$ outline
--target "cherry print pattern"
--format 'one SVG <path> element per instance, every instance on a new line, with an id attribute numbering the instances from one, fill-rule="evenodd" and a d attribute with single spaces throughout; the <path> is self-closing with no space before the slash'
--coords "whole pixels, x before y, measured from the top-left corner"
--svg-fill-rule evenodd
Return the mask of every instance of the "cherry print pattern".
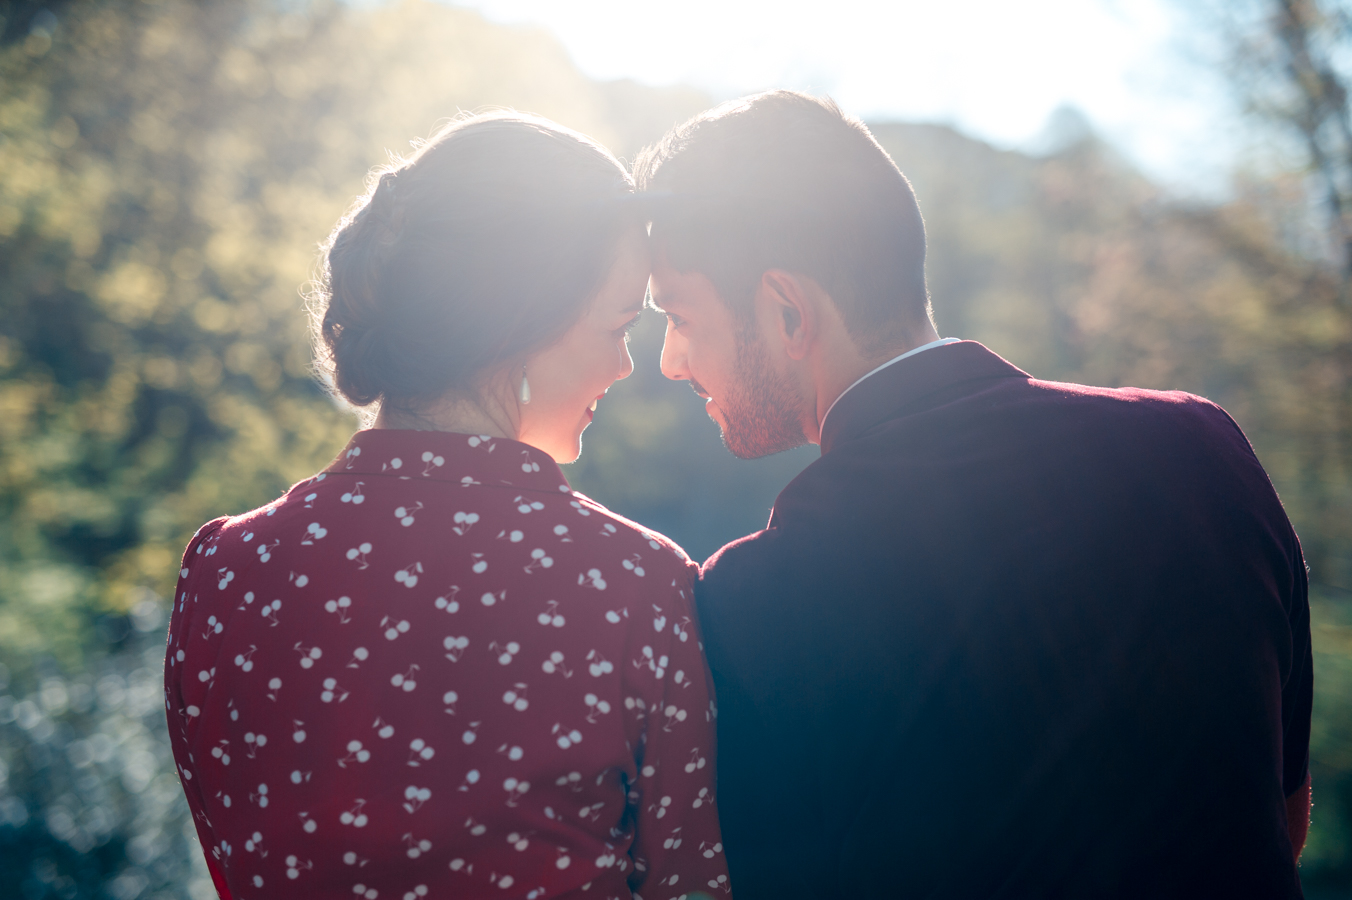
<path id="1" fill-rule="evenodd" d="M 477 898 L 670 900 L 696 890 L 723 897 L 729 894 L 714 792 L 714 708 L 690 596 L 695 567 L 673 544 L 570 490 L 560 470 L 533 447 L 489 436 L 403 431 L 360 431 L 333 464 L 261 510 L 204 525 L 188 546 L 180 573 L 166 656 L 166 700 L 175 760 L 212 876 L 223 899 L 260 900 L 297 895 L 388 900 Z"/>

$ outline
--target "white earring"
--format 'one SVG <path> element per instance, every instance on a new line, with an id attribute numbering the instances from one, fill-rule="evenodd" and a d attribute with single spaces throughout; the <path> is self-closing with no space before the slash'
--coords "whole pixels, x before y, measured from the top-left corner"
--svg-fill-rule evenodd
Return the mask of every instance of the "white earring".
<path id="1" fill-rule="evenodd" d="M 531 400 L 531 394 L 529 384 L 526 375 L 525 369 L 523 366 L 523 376 L 521 382 L 519 394 L 519 399 L 522 404 L 529 404 Z"/>

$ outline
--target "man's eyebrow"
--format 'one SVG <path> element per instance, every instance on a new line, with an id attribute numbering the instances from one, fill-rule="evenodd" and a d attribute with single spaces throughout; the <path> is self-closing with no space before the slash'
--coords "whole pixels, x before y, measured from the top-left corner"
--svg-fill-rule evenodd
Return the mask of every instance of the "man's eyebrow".
<path id="1" fill-rule="evenodd" d="M 657 304 L 654 294 L 650 287 L 645 295 L 643 306 L 660 314 L 665 314 L 665 310 Z"/>

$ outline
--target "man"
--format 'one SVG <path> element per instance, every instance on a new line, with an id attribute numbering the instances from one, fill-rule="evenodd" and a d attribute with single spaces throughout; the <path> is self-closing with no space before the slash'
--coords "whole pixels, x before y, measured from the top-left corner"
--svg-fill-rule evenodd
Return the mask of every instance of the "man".
<path id="1" fill-rule="evenodd" d="M 730 544 L 705 563 L 696 596 L 718 700 L 719 796 L 732 883 L 739 898 L 878 897 L 1299 898 L 1296 862 L 1308 825 L 1311 670 L 1306 574 L 1298 540 L 1244 435 L 1220 407 L 1188 394 L 1040 382 L 973 341 L 938 340 L 924 282 L 925 227 L 908 183 L 864 126 L 826 101 L 775 91 L 725 105 L 679 127 L 637 161 L 637 179 L 653 197 L 654 302 L 670 317 L 661 366 L 668 378 L 689 380 L 736 455 L 751 458 L 814 442 L 823 455 L 781 492 L 766 529 Z"/>

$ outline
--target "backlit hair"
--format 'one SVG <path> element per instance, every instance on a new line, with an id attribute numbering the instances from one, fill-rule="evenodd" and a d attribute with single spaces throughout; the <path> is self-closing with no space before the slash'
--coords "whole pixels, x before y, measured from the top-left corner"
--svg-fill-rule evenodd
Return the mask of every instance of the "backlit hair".
<path id="1" fill-rule="evenodd" d="M 500 366 L 516 364 L 561 337 L 581 316 L 617 258 L 621 236 L 642 226 L 633 207 L 633 180 L 609 152 L 584 136 L 541 118 L 509 112 L 460 118 L 441 130 L 409 157 L 373 172 L 367 192 L 338 224 L 328 241 L 313 307 L 318 365 L 338 393 L 359 408 L 378 401 L 409 407 L 456 391 L 471 394 L 481 388 L 481 378 Z"/>
<path id="2" fill-rule="evenodd" d="M 924 271 L 926 245 L 924 224 L 910 184 L 863 123 L 842 113 L 833 102 L 790 91 L 773 91 L 725 103 L 682 124 L 639 155 L 634 168 L 639 189 L 652 196 L 652 235 L 656 249 L 680 272 L 697 271 L 709 277 L 723 299 L 744 322 L 750 313 L 752 297 L 764 271 L 777 268 L 811 277 L 831 295 L 853 340 L 868 353 L 883 349 L 929 324 L 930 309 Z"/>

